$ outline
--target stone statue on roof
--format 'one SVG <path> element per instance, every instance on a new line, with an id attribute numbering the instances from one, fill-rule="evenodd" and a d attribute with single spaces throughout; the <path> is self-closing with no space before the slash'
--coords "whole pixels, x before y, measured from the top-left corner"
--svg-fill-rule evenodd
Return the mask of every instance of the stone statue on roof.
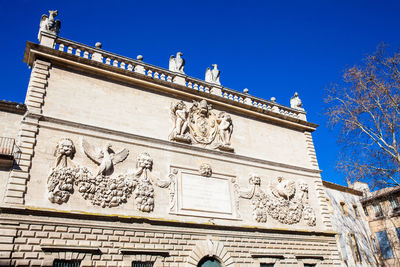
<path id="1" fill-rule="evenodd" d="M 48 16 L 45 14 L 42 15 L 40 23 L 40 27 L 38 37 L 39 41 L 40 39 L 40 35 L 42 31 L 48 32 L 53 34 L 58 35 L 59 32 L 61 27 L 61 21 L 59 20 L 55 20 L 55 18 L 58 14 L 58 11 L 56 10 L 49 10 L 49 16 Z"/>
<path id="2" fill-rule="evenodd" d="M 213 68 L 212 70 L 208 67 L 205 74 L 205 81 L 211 83 L 219 85 L 221 85 L 220 80 L 220 71 L 218 68 L 217 64 L 212 64 Z"/>
<path id="3" fill-rule="evenodd" d="M 297 92 L 295 92 L 294 96 L 291 97 L 290 103 L 290 107 L 294 109 L 300 110 L 304 110 L 301 99 L 299 97 Z"/>
<path id="4" fill-rule="evenodd" d="M 182 52 L 178 52 L 176 56 L 176 57 L 173 55 L 170 56 L 169 65 L 169 70 L 174 72 L 178 72 L 184 74 L 184 72 L 185 60 L 182 58 L 183 54 Z"/>

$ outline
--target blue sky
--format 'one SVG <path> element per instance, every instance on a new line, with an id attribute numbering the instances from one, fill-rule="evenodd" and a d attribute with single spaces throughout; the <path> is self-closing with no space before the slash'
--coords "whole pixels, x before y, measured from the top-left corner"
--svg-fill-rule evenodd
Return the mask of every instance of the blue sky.
<path id="1" fill-rule="evenodd" d="M 339 82 L 344 69 L 358 63 L 367 54 L 373 52 L 379 43 L 385 42 L 394 47 L 400 47 L 400 1 L 344 1 L 338 0 L 296 1 L 101 1 L 12 1 L 0 0 L 0 11 L 2 66 L 0 73 L 1 87 L 0 99 L 24 102 L 30 71 L 22 61 L 26 41 L 37 42 L 37 34 L 41 15 L 50 9 L 59 11 L 58 19 L 62 21 L 60 36 L 93 46 L 97 41 L 102 42 L 104 50 L 134 58 L 139 54 L 144 55 L 144 62 L 167 68 L 169 56 L 179 51 L 183 51 L 186 62 L 185 73 L 204 80 L 205 68 L 216 62 L 221 72 L 221 82 L 223 86 L 240 91 L 247 87 L 252 95 L 268 99 L 275 96 L 278 103 L 288 105 L 293 92 L 298 91 L 307 112 L 308 120 L 321 125 L 313 135 L 318 159 L 323 179 L 345 185 L 344 175 L 335 171 L 335 167 L 338 150 L 334 131 L 327 129 L 323 100 L 326 87 L 333 82 Z"/>

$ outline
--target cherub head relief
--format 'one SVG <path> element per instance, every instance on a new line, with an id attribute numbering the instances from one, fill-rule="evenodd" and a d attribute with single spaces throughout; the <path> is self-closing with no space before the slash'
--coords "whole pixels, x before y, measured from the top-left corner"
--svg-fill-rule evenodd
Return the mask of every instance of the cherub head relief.
<path id="1" fill-rule="evenodd" d="M 152 169 L 153 161 L 149 154 L 145 152 L 139 155 L 137 159 L 137 168 L 143 169 L 147 169 L 151 171 Z"/>
<path id="2" fill-rule="evenodd" d="M 200 166 L 199 171 L 200 175 L 207 177 L 211 177 L 212 175 L 212 169 L 211 165 L 206 163 L 202 163 Z"/>
<path id="3" fill-rule="evenodd" d="M 256 174 L 251 174 L 249 179 L 249 183 L 254 185 L 256 186 L 260 186 L 261 182 L 260 176 Z"/>
<path id="4" fill-rule="evenodd" d="M 64 155 L 68 157 L 73 158 L 73 157 L 75 153 L 75 147 L 72 140 L 68 138 L 62 138 L 58 143 L 56 148 L 55 155 Z"/>
<path id="5" fill-rule="evenodd" d="M 68 165 L 68 158 L 72 159 L 74 157 L 75 151 L 75 147 L 72 140 L 68 138 L 63 138 L 61 139 L 60 139 L 56 147 L 56 149 L 54 155 L 56 156 L 56 160 L 55 167 L 67 167 Z"/>

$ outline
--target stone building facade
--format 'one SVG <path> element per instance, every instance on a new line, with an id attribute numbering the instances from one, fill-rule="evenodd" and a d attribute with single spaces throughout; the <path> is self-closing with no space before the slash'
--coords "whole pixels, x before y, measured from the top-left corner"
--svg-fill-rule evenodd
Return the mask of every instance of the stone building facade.
<path id="1" fill-rule="evenodd" d="M 361 199 L 361 203 L 367 217 L 372 234 L 372 236 L 377 248 L 377 256 L 379 261 L 382 266 L 400 266 L 400 204 L 399 200 L 400 194 L 400 187 L 389 187 L 391 188 L 386 188 L 375 191 L 368 194 Z"/>
<path id="2" fill-rule="evenodd" d="M 186 75 L 181 53 L 170 57 L 169 70 L 144 63 L 141 55 L 135 60 L 102 50 L 100 43 L 93 47 L 58 37 L 60 23 L 55 18 L 57 11 L 51 11 L 49 16 L 42 16 L 39 34 L 39 44 L 27 42 L 24 60 L 32 69 L 25 103 L 27 110 L 20 120 L 16 143 L 20 151 L 19 159 L 10 170 L 0 171 L 5 181 L 0 220 L 0 261 L 3 265 L 28 266 L 120 266 L 206 266 L 211 263 L 220 266 L 332 266 L 341 264 L 311 134 L 318 126 L 308 121 L 297 93 L 291 100 L 291 108 L 220 86 L 220 73 L 216 64 L 206 71 L 205 81 Z"/>
<path id="3" fill-rule="evenodd" d="M 330 205 L 330 210 L 333 227 L 337 232 L 337 242 L 342 262 L 342 266 L 357 267 L 366 266 L 378 266 L 378 258 L 376 254 L 376 246 L 373 239 L 371 237 L 371 233 L 368 222 L 368 219 L 364 213 L 360 200 L 364 197 L 362 191 L 325 181 L 323 181 L 324 188 Z"/>

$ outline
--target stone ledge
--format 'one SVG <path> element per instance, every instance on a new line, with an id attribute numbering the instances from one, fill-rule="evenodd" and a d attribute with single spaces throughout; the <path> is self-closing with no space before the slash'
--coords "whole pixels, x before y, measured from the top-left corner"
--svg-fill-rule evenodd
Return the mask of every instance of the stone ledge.
<path id="1" fill-rule="evenodd" d="M 75 252 L 84 252 L 94 254 L 100 254 L 102 253 L 100 249 L 98 247 L 86 246 L 69 246 L 55 245 L 53 246 L 41 246 L 42 251 L 47 252 L 70 252 L 68 251 Z"/>
<path id="2" fill-rule="evenodd" d="M 129 255 L 155 255 L 159 256 L 168 257 L 170 256 L 170 254 L 168 250 L 150 249 L 120 249 L 119 252 L 120 254 Z"/>

